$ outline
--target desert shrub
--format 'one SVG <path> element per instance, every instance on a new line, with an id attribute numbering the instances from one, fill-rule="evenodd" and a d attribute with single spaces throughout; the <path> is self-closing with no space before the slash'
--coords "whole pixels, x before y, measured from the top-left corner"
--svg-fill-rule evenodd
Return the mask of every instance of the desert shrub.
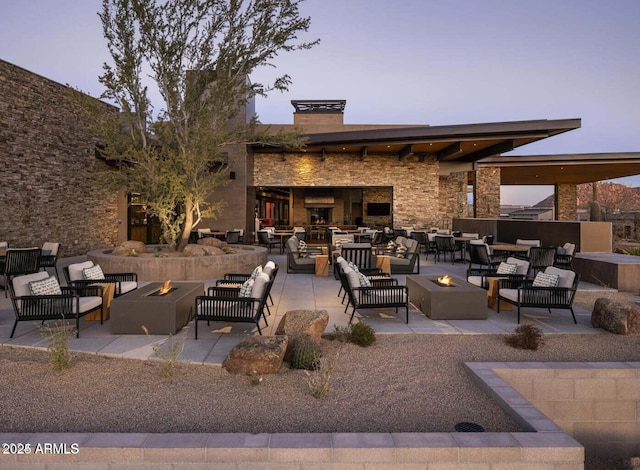
<path id="1" fill-rule="evenodd" d="M 322 361 L 314 371 L 311 372 L 304 370 L 307 375 L 307 384 L 313 397 L 320 399 L 328 398 L 335 376 L 335 371 L 340 353 L 336 353 L 332 360 L 328 361 L 329 360 Z"/>
<path id="2" fill-rule="evenodd" d="M 349 338 L 349 341 L 360 346 L 364 347 L 368 347 L 376 341 L 375 330 L 368 324 L 362 321 L 361 321 L 351 326 L 351 330 Z"/>
<path id="3" fill-rule="evenodd" d="M 624 253 L 629 255 L 640 256 L 640 247 L 628 247 L 623 250 L 623 254 Z"/>
<path id="4" fill-rule="evenodd" d="M 291 362 L 291 368 L 310 370 L 315 370 L 319 365 L 321 353 L 319 344 L 315 342 L 311 337 L 303 336 L 296 340 L 293 351 Z"/>
<path id="5" fill-rule="evenodd" d="M 43 326 L 41 329 L 42 336 L 49 339 L 49 344 L 47 349 L 50 354 L 50 364 L 57 370 L 63 370 L 68 368 L 71 363 L 71 354 L 69 348 L 69 338 L 75 331 L 75 326 L 72 326 L 57 322 L 52 325 Z"/>
<path id="6" fill-rule="evenodd" d="M 542 331 L 531 323 L 527 323 L 517 327 L 512 334 L 505 338 L 506 343 L 511 346 L 518 349 L 537 350 L 539 346 L 543 344 L 544 340 Z"/>
<path id="7" fill-rule="evenodd" d="M 174 375 L 175 369 L 179 362 L 179 358 L 184 348 L 186 337 L 186 327 L 184 330 L 185 332 L 183 337 L 179 339 L 170 334 L 169 337 L 158 342 L 154 342 L 146 326 L 143 325 L 142 328 L 150 342 L 154 354 L 160 361 L 160 373 L 163 378 L 169 378 Z"/>

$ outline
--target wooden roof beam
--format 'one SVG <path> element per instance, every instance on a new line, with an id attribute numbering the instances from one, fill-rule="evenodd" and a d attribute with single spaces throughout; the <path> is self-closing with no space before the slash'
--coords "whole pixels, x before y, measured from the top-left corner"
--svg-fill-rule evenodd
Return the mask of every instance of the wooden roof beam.
<path id="1" fill-rule="evenodd" d="M 413 154 L 413 144 L 409 144 L 400 149 L 399 153 L 398 151 L 398 156 L 399 160 L 401 160 L 412 154 Z"/>
<path id="2" fill-rule="evenodd" d="M 511 151 L 514 149 L 514 139 L 509 139 L 504 141 L 477 151 L 466 155 L 457 161 L 464 162 L 471 162 L 479 160 L 484 158 Z"/>
<path id="3" fill-rule="evenodd" d="M 456 142 L 452 144 L 437 152 L 437 159 L 446 161 L 447 160 L 451 160 L 455 159 L 455 156 L 462 151 L 461 142 Z"/>

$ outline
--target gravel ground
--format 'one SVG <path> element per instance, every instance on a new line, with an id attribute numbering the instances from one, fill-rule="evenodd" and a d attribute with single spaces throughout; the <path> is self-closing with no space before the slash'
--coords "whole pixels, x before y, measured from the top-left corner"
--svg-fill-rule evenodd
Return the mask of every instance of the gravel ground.
<path id="1" fill-rule="evenodd" d="M 502 335 L 379 335 L 375 344 L 367 348 L 326 340 L 322 344 L 324 359 L 338 357 L 331 390 L 326 400 L 311 397 L 305 372 L 283 368 L 279 374 L 264 376 L 260 385 L 252 385 L 248 377 L 230 375 L 220 367 L 179 364 L 172 378 L 161 378 L 159 362 L 118 359 L 76 353 L 69 369 L 58 373 L 48 364 L 48 353 L 35 350 L 0 347 L 0 388 L 5 399 L 0 402 L 0 431 L 6 432 L 340 432 L 448 432 L 459 421 L 479 422 L 490 432 L 518 431 L 519 427 L 476 385 L 463 369 L 464 361 L 640 361 L 640 337 L 608 335 L 548 335 L 544 345 L 537 351 L 516 350 L 506 345 Z M 597 296 L 581 295 L 575 302 L 591 306 Z M 616 468 L 611 461 L 597 465 L 586 468 Z"/>

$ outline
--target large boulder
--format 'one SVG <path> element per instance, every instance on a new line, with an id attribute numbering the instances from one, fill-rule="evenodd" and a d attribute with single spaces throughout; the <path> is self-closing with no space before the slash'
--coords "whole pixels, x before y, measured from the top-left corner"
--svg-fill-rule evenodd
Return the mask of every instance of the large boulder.
<path id="1" fill-rule="evenodd" d="M 598 298 L 595 302 L 591 317 L 591 323 L 594 328 L 601 328 L 612 333 L 621 335 L 636 334 L 640 334 L 640 306 L 635 304 L 617 302 L 607 298 Z"/>
<path id="2" fill-rule="evenodd" d="M 197 244 L 199 245 L 213 247 L 222 248 L 228 245 L 227 243 L 214 237 L 206 237 L 198 240 Z"/>
<path id="3" fill-rule="evenodd" d="M 276 374 L 282 366 L 283 361 L 288 342 L 288 337 L 282 336 L 252 336 L 245 339 L 233 348 L 228 354 L 223 363 L 223 367 L 230 373 L 236 374 L 251 375 Z"/>
<path id="4" fill-rule="evenodd" d="M 191 256 L 195 257 L 200 256 L 213 256 L 222 255 L 226 253 L 220 248 L 212 246 L 196 244 L 188 244 L 183 251 L 184 256 Z"/>
<path id="5" fill-rule="evenodd" d="M 124 256 L 128 256 L 145 253 L 147 252 L 145 244 L 139 241 L 128 240 L 122 243 L 118 246 L 114 248 L 111 254 L 116 255 Z"/>
<path id="6" fill-rule="evenodd" d="M 307 336 L 311 338 L 319 344 L 322 336 L 328 324 L 329 316 L 327 310 L 296 310 L 286 312 L 277 327 L 275 333 L 277 335 L 287 335 L 289 338 L 289 342 L 285 356 L 285 361 L 290 361 L 291 356 L 297 339 L 302 336 Z"/>

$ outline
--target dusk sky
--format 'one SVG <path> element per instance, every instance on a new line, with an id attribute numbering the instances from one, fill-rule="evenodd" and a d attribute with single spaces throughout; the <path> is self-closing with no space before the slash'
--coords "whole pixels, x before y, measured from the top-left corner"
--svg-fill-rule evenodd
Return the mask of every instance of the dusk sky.
<path id="1" fill-rule="evenodd" d="M 255 83 L 286 72 L 294 80 L 289 92 L 256 101 L 257 113 L 263 123 L 292 123 L 291 99 L 346 99 L 345 123 L 429 124 L 442 125 L 523 120 L 581 118 L 583 128 L 515 150 L 515 155 L 534 154 L 610 152 L 640 152 L 640 51 L 640 0 L 423 0 L 307 0 L 302 7 L 302 14 L 311 17 L 311 29 L 304 39 L 320 38 L 322 43 L 311 50 L 281 55 L 275 62 L 277 68 L 260 71 L 251 77 Z M 110 61 L 97 12 L 103 3 L 99 0 L 0 0 L 0 58 L 23 68 L 97 96 L 103 91 L 97 79 L 105 61 Z M 503 188 L 502 204 L 532 204 L 552 193 L 552 188 Z M 640 176 L 616 181 L 640 187 Z"/>

